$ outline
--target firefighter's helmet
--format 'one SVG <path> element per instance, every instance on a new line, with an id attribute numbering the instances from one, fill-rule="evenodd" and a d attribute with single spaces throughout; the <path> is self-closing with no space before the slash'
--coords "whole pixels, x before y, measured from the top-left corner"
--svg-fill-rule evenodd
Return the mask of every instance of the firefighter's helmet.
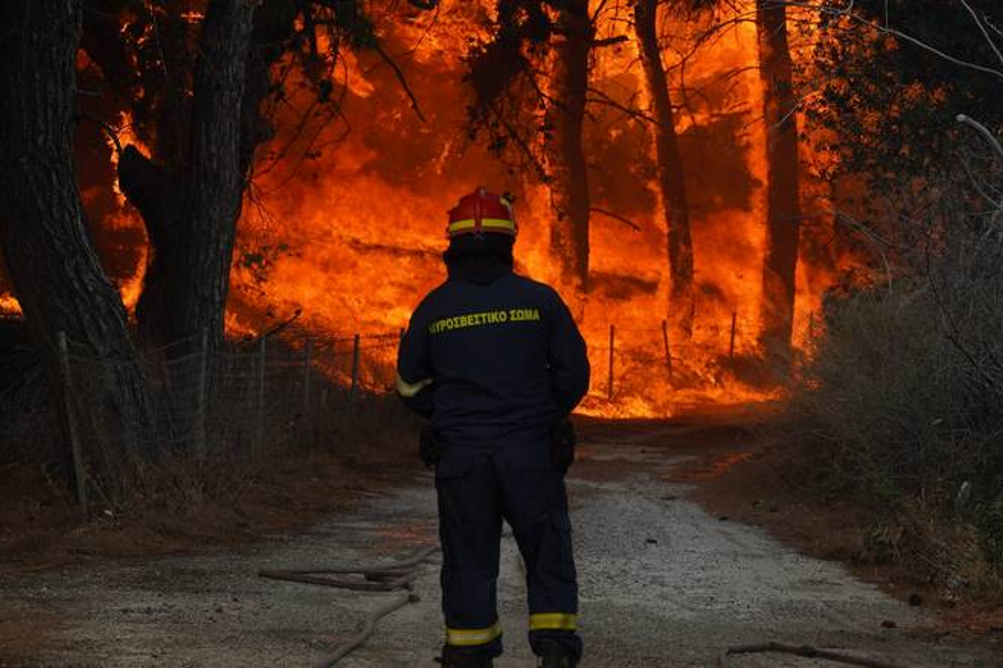
<path id="1" fill-rule="evenodd" d="M 447 229 L 447 238 L 451 239 L 462 235 L 492 233 L 516 236 L 518 229 L 512 208 L 512 197 L 508 195 L 498 195 L 487 192 L 484 187 L 479 187 L 473 193 L 463 196 L 455 207 L 448 212 L 449 222 Z"/>

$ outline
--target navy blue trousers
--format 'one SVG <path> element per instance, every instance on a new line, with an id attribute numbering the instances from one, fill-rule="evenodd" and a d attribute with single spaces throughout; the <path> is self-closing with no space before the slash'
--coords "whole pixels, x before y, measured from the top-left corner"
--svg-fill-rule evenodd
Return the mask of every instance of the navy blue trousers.
<path id="1" fill-rule="evenodd" d="M 578 595 L 566 491 L 562 472 L 550 462 L 550 443 L 537 443 L 531 447 L 517 446 L 488 449 L 444 446 L 436 473 L 441 542 L 444 559 L 441 574 L 442 604 L 446 625 L 446 653 L 478 652 L 498 657 L 502 651 L 501 630 L 497 613 L 496 583 L 499 571 L 500 543 L 503 517 L 512 528 L 525 565 L 529 610 L 529 642 L 536 653 L 540 653 L 541 641 L 556 641 L 580 657 L 583 646 L 577 632 Z"/>

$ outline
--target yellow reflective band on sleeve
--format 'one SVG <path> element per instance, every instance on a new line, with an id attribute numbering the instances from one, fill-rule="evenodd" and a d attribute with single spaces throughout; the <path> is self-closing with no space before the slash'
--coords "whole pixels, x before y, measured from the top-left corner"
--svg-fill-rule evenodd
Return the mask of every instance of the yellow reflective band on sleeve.
<path id="1" fill-rule="evenodd" d="M 411 398 L 418 394 L 419 391 L 434 381 L 434 379 L 425 379 L 413 384 L 407 383 L 398 373 L 396 380 L 396 387 L 398 394 L 405 398 Z"/>
<path id="2" fill-rule="evenodd" d="M 530 615 L 529 625 L 531 631 L 540 630 L 564 630 L 573 631 L 577 629 L 577 615 L 568 613 L 538 613 Z"/>
<path id="3" fill-rule="evenodd" d="M 500 622 L 497 622 L 490 627 L 479 629 L 462 629 L 446 628 L 446 643 L 455 646 L 471 646 L 487 644 L 502 634 L 502 628 Z"/>
<path id="4" fill-rule="evenodd" d="M 481 228 L 486 228 L 503 229 L 515 231 L 515 223 L 510 220 L 485 218 L 481 220 Z M 475 228 L 477 222 L 473 219 L 467 219 L 450 223 L 447 229 L 449 233 Z"/>

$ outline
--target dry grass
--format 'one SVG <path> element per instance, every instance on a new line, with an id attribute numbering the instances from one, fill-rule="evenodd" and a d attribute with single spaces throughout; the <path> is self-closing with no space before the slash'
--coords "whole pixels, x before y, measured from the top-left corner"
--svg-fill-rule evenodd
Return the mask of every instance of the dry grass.
<path id="1" fill-rule="evenodd" d="M 114 502 L 95 496 L 89 518 L 82 517 L 70 491 L 65 443 L 42 386 L 29 385 L 17 396 L 17 410 L 6 412 L 0 475 L 0 570 L 17 573 L 103 556 L 162 554 L 256 539 L 268 534 L 306 526 L 354 501 L 360 490 L 409 479 L 419 467 L 415 444 L 417 427 L 394 397 L 361 393 L 353 405 L 339 404 L 315 415 L 308 425 L 295 414 L 274 420 L 266 445 L 256 452 L 235 448 L 216 448 L 202 460 L 181 452 L 166 452 L 152 464 L 132 473 L 124 497 Z M 328 392 L 344 394 L 342 388 L 331 386 Z"/>

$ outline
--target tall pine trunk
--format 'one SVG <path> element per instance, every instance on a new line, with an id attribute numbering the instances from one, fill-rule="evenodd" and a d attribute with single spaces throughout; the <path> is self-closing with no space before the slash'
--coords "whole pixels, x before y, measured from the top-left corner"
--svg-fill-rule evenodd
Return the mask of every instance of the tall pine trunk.
<path id="1" fill-rule="evenodd" d="M 5 157 L 0 176 L 0 245 L 34 345 L 44 359 L 47 372 L 58 397 L 63 389 L 57 334 L 64 331 L 81 355 L 104 360 L 87 366 L 85 386 L 71 399 L 81 414 L 86 444 L 99 448 L 113 469 L 126 466 L 148 440 L 149 414 L 145 384 L 128 327 L 127 314 L 115 289 L 106 278 L 87 233 L 73 165 L 72 143 L 76 53 L 81 33 L 81 4 L 73 0 L 48 0 L 44 2 L 0 2 L 0 89 L 5 97 L 0 109 L 0 153 Z"/>
<path id="2" fill-rule="evenodd" d="M 179 340 L 196 336 L 203 327 L 208 329 L 213 344 L 221 343 L 224 333 L 224 317 L 232 253 L 245 183 L 241 153 L 241 116 L 247 61 L 255 3 L 250 0 L 216 0 L 210 3 L 200 38 L 200 60 L 195 77 L 190 135 L 189 164 L 178 223 L 184 240 L 169 288 L 172 339 Z"/>
<path id="3" fill-rule="evenodd" d="M 153 256 L 137 312 L 143 339 L 150 344 L 185 341 L 199 342 L 202 329 L 208 330 L 210 344 L 215 347 L 222 343 L 230 266 L 250 152 L 244 150 L 242 139 L 247 135 L 244 123 L 246 72 L 255 9 L 252 0 L 211 0 L 199 35 L 198 62 L 195 72 L 187 124 L 183 118 L 160 120 L 157 133 L 184 134 L 188 144 L 167 164 L 151 161 L 130 146 L 118 164 L 122 189 L 143 216 L 153 248 Z M 192 346 L 178 346 L 174 350 L 184 355 Z"/>
<path id="4" fill-rule="evenodd" d="M 684 338 L 689 338 L 692 334 L 694 259 L 690 229 L 689 210 L 683 170 L 667 78 L 661 57 L 656 28 L 657 0 L 637 0 L 634 6 L 635 31 L 655 119 L 653 133 L 657 159 L 657 171 L 667 230 L 667 257 L 670 271 L 671 285 L 668 309 L 673 331 Z"/>
<path id="5" fill-rule="evenodd" d="M 551 81 L 551 101 L 546 116 L 548 134 L 545 147 L 552 207 L 554 218 L 551 230 L 551 248 L 560 266 L 562 280 L 580 299 L 588 289 L 589 253 L 589 214 L 590 206 L 587 167 L 582 141 L 588 74 L 588 62 L 593 33 L 586 0 L 569 0 L 563 4 L 556 25 Z"/>
<path id="6" fill-rule="evenodd" d="M 767 216 L 763 284 L 762 328 L 760 342 L 767 352 L 784 355 L 789 351 L 793 323 L 800 222 L 798 138 L 792 79 L 792 65 L 788 43 L 785 6 L 766 0 L 757 0 L 756 11 L 761 76 L 764 88 L 764 118 L 767 134 Z"/>
<path id="7" fill-rule="evenodd" d="M 141 336 L 147 345 L 172 343 L 167 357 L 180 358 L 200 351 L 203 341 L 213 350 L 222 346 L 231 262 L 247 171 L 253 149 L 244 151 L 242 139 L 248 136 L 244 120 L 247 65 L 256 3 L 251 0 L 211 0 L 198 39 L 198 61 L 194 75 L 187 126 L 182 119 L 160 119 L 157 132 L 183 135 L 187 141 L 170 166 L 154 163 L 130 146 L 119 161 L 119 177 L 123 192 L 141 212 L 153 247 L 153 255 L 137 310 Z M 171 392 L 172 422 L 168 426 L 172 441 L 182 449 L 199 452 L 205 445 L 205 411 L 196 392 Z M 186 387 L 191 375 L 185 364 L 170 365 L 172 387 Z M 267 78 L 268 71 L 255 73 Z"/>

